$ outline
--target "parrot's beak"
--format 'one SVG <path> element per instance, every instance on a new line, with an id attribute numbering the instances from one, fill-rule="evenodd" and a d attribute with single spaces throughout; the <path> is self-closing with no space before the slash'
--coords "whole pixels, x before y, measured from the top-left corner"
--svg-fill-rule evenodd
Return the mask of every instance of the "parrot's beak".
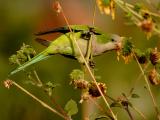
<path id="1" fill-rule="evenodd" d="M 120 37 L 120 39 L 117 43 L 116 46 L 116 50 L 118 50 L 122 49 L 123 46 L 122 45 L 123 41 L 125 37 Z"/>

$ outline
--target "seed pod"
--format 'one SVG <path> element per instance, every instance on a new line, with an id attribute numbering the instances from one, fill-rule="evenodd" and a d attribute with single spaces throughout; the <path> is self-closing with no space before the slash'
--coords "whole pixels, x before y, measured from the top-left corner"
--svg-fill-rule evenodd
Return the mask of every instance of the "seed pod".
<path id="1" fill-rule="evenodd" d="M 4 86 L 9 89 L 13 83 L 12 82 L 12 81 L 8 79 L 4 81 Z"/>
<path id="2" fill-rule="evenodd" d="M 91 84 L 90 82 L 89 91 L 88 89 L 89 95 L 91 95 L 93 97 L 97 97 L 101 96 L 101 95 L 95 83 L 93 81 Z M 97 83 L 99 87 L 103 94 L 106 93 L 106 87 L 105 83 Z"/>
<path id="3" fill-rule="evenodd" d="M 148 19 L 144 19 L 139 25 L 143 31 L 147 33 L 151 33 L 153 31 L 154 25 L 152 20 Z"/>
<path id="4" fill-rule="evenodd" d="M 57 13 L 61 13 L 62 11 L 62 9 L 60 3 L 57 1 L 53 3 L 53 8 Z"/>
<path id="5" fill-rule="evenodd" d="M 150 56 L 150 60 L 153 65 L 156 65 L 159 61 L 160 57 L 160 53 L 156 50 L 158 49 L 156 47 L 155 49 L 151 51 Z"/>
<path id="6" fill-rule="evenodd" d="M 75 88 L 82 89 L 87 89 L 88 87 L 88 81 L 81 79 L 77 80 L 72 80 L 70 84 L 72 84 Z"/>
<path id="7" fill-rule="evenodd" d="M 139 49 L 135 49 L 134 52 L 139 63 L 142 64 L 146 64 L 148 61 L 146 53 L 143 52 Z"/>
<path id="8" fill-rule="evenodd" d="M 147 59 L 145 55 L 143 56 L 141 56 L 137 57 L 138 60 L 140 64 L 146 64 L 147 63 Z"/>
<path id="9" fill-rule="evenodd" d="M 148 78 L 150 82 L 152 85 L 156 85 L 160 84 L 160 80 L 159 79 L 158 74 L 155 68 L 153 69 L 149 72 Z"/>

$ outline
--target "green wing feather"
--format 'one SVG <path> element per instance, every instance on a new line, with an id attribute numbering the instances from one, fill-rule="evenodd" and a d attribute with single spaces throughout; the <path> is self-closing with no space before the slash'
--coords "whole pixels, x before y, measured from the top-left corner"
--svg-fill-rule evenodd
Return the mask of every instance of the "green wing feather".
<path id="1" fill-rule="evenodd" d="M 29 61 L 23 64 L 11 72 L 10 71 L 9 76 L 14 74 L 18 72 L 23 70 L 33 64 L 43 60 L 55 54 L 59 54 L 68 55 L 74 56 L 73 47 L 71 44 L 71 39 L 69 38 L 70 34 L 71 33 L 67 33 L 67 34 L 62 35 L 55 40 L 56 41 L 51 42 L 49 46 L 43 51 L 34 57 Z M 77 33 L 76 36 L 77 37 L 81 34 L 79 33 Z"/>
<path id="2" fill-rule="evenodd" d="M 58 37 L 57 39 L 50 43 L 47 41 L 40 39 L 39 41 L 43 44 L 47 46 L 48 46 L 45 50 L 40 53 L 29 61 L 23 64 L 11 72 L 9 75 L 12 75 L 20 71 L 25 69 L 27 67 L 35 63 L 45 59 L 51 56 L 52 55 L 56 54 L 67 55 L 71 56 L 76 57 L 79 53 L 77 49 L 75 49 L 74 45 L 72 42 L 72 41 L 71 37 L 73 33 L 69 32 L 66 33 Z M 109 49 L 113 49 L 114 48 L 110 47 L 111 43 L 107 44 L 110 40 L 111 42 L 111 35 L 109 34 L 105 34 L 102 32 L 96 27 L 90 27 L 86 25 L 70 25 L 71 29 L 75 32 L 74 35 L 74 36 L 76 39 L 82 50 L 82 53 L 85 55 L 87 47 L 87 40 L 83 39 L 81 35 L 86 32 L 92 29 L 91 33 L 92 32 L 93 32 L 95 37 L 94 42 L 96 46 L 95 47 L 95 51 L 97 51 L 97 54 L 101 52 L 103 52 Z M 67 26 L 64 27 L 58 28 L 54 30 L 52 30 L 52 32 L 56 32 L 57 31 L 58 33 L 58 29 L 62 31 L 66 30 L 67 32 L 68 28 Z M 50 32 L 51 32 L 51 31 L 47 31 Z"/>

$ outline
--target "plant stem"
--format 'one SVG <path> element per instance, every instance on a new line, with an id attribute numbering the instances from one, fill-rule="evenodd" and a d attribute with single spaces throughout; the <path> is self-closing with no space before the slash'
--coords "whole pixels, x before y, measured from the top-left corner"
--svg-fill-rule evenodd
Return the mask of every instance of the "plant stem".
<path id="1" fill-rule="evenodd" d="M 138 60 L 135 54 L 133 54 L 140 69 L 144 77 L 145 83 L 146 81 L 147 89 L 148 90 L 152 100 L 155 110 L 155 111 L 157 115 L 158 120 L 160 120 L 160 114 L 158 109 L 158 105 L 157 104 L 154 96 L 150 87 L 147 77 L 144 72 L 143 68 L 142 67 L 138 61 Z"/>
<path id="2" fill-rule="evenodd" d="M 133 116 L 130 111 L 128 106 L 126 107 L 124 107 L 124 108 L 128 114 L 130 118 L 130 120 L 135 120 L 133 117 Z"/>
<path id="3" fill-rule="evenodd" d="M 150 10 L 141 9 L 142 12 L 147 13 L 148 13 L 153 16 L 158 17 L 160 18 L 160 15 L 156 13 L 152 12 L 148 11 Z M 121 3 L 122 4 L 124 4 L 129 7 L 133 9 L 134 7 L 134 5 L 128 3 L 121 0 L 114 0 Z"/>
<path id="4" fill-rule="evenodd" d="M 97 108 L 109 118 L 112 120 L 114 120 L 114 118 L 110 115 L 108 111 L 104 110 L 103 106 L 99 105 L 94 99 L 90 97 L 90 100 L 94 103 Z"/>
<path id="5" fill-rule="evenodd" d="M 89 62 L 89 57 L 91 61 L 93 59 L 92 56 L 93 58 L 92 53 L 92 44 L 93 38 L 93 34 L 91 34 L 91 37 L 89 41 L 88 46 L 86 57 L 86 61 Z M 92 21 L 92 26 L 96 25 L 95 24 L 96 8 L 96 1 L 94 1 L 94 9 Z"/>
<path id="6" fill-rule="evenodd" d="M 66 119 L 68 116 L 65 110 L 56 102 L 55 98 L 54 98 L 51 96 L 49 96 L 49 97 L 51 101 L 55 106 L 56 109 L 60 111 L 58 112 L 61 112 L 65 117 L 66 115 Z"/>
<path id="7" fill-rule="evenodd" d="M 42 81 L 40 80 L 38 75 L 36 71 L 37 70 L 33 70 L 33 72 L 37 80 L 38 84 L 38 86 L 42 87 L 43 85 Z"/>
<path id="8" fill-rule="evenodd" d="M 146 116 L 140 111 L 135 107 L 133 106 L 130 107 L 137 112 L 143 119 L 143 120 L 147 120 Z"/>
<path id="9" fill-rule="evenodd" d="M 111 113 L 114 119 L 115 120 L 117 120 L 117 118 L 110 107 L 109 103 L 108 102 L 104 96 L 96 81 L 96 80 L 88 64 L 84 57 L 80 48 L 74 36 L 73 37 L 73 41 L 78 49 L 79 52 L 82 59 L 83 60 L 86 67 L 92 79 L 95 83 L 97 88 L 101 95 L 107 107 Z M 66 23 L 69 28 L 70 32 L 72 32 L 73 34 L 72 28 L 71 30 L 70 25 L 64 13 L 63 9 L 62 8 L 62 12 L 61 12 L 63 17 L 64 17 Z"/>
<path id="10" fill-rule="evenodd" d="M 37 80 L 38 84 L 38 86 L 42 87 L 43 85 L 43 84 L 38 75 L 36 71 L 37 70 L 33 70 L 33 72 Z M 27 56 L 30 61 L 31 59 L 31 57 L 29 55 Z"/>
<path id="11" fill-rule="evenodd" d="M 90 68 L 84 57 L 78 44 L 76 40 L 74 38 L 74 41 L 77 47 L 79 52 L 80 52 L 81 57 L 83 60 L 89 73 L 91 77 L 95 83 L 97 88 L 101 95 L 105 103 L 112 115 L 115 120 L 117 120 L 117 119 L 110 107 L 110 106 L 103 94 L 97 83 L 95 78 L 91 70 L 90 69 Z"/>
<path id="12" fill-rule="evenodd" d="M 68 117 L 65 117 L 65 116 L 54 109 L 44 102 L 32 94 L 28 91 L 22 87 L 17 83 L 14 81 L 12 81 L 13 86 L 14 85 L 22 91 L 31 97 L 38 102 L 44 107 L 48 109 L 54 113 L 58 115 L 64 119 L 67 120 L 72 120 Z"/>
<path id="13" fill-rule="evenodd" d="M 146 117 L 142 112 L 132 105 L 133 106 L 129 106 L 136 111 L 144 120 L 147 120 Z M 111 101 L 116 102 L 118 101 L 113 98 L 107 95 L 105 96 L 108 97 Z M 121 105 L 120 102 L 119 104 Z"/>
<path id="14" fill-rule="evenodd" d="M 132 86 L 133 90 L 135 88 L 137 83 L 141 78 L 143 76 L 142 72 L 141 72 L 136 79 L 135 81 L 134 79 L 133 88 Z M 149 66 L 149 63 L 146 65 L 145 66 L 143 69 L 144 73 L 146 71 Z"/>
<path id="15" fill-rule="evenodd" d="M 143 21 L 143 16 L 133 10 L 134 6 L 125 2 L 121 0 L 116 0 L 114 1 L 118 4 L 116 5 L 119 5 L 120 8 L 126 12 L 130 12 L 135 16 L 133 16 L 135 20 L 136 21 L 132 21 L 138 26 L 138 24 L 142 19 Z M 160 18 L 160 15 L 159 15 L 155 13 L 150 12 L 145 10 L 140 10 L 143 12 L 144 12 L 148 13 L 152 15 Z M 153 31 L 159 34 L 160 34 L 160 30 L 155 27 L 153 27 Z"/>

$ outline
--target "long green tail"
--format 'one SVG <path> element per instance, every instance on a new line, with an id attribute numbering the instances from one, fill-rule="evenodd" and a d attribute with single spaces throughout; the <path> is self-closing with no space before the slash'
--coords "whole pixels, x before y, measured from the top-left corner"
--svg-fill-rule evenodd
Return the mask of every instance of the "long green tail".
<path id="1" fill-rule="evenodd" d="M 33 64 L 45 59 L 51 56 L 52 55 L 46 55 L 45 52 L 42 52 L 40 53 L 36 56 L 34 57 L 29 61 L 16 68 L 16 69 L 10 72 L 9 75 L 10 76 L 18 72 L 23 70 Z"/>

